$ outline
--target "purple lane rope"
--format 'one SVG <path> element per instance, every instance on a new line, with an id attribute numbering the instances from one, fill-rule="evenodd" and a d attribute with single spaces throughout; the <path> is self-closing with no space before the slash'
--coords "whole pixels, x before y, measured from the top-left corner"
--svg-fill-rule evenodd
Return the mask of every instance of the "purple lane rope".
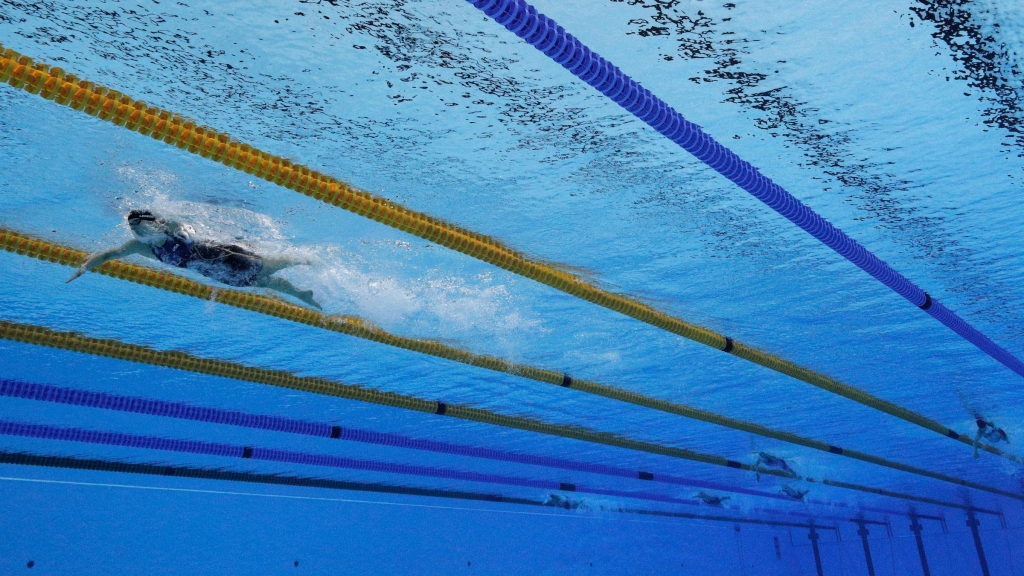
<path id="1" fill-rule="evenodd" d="M 588 463 L 432 440 L 413 438 L 397 434 L 385 433 L 266 415 L 258 415 L 145 398 L 119 395 L 0 378 L 0 396 L 158 416 L 350 441 L 494 460 L 632 479 L 649 480 L 676 485 L 724 491 L 787 501 L 792 499 L 782 495 L 664 474 L 633 470 L 608 465 Z"/>
<path id="2" fill-rule="evenodd" d="M 0 420 L 0 434 L 4 435 L 137 448 L 305 465 L 466 481 L 573 492 L 695 506 L 697 502 L 643 491 L 625 491 L 586 487 L 574 484 L 426 466 L 350 458 L 323 454 L 314 454 L 285 450 L 202 441 L 183 440 L 116 432 L 88 430 L 70 427 L 60 427 Z"/>
<path id="3" fill-rule="evenodd" d="M 993 358 L 1024 377 L 1024 363 L 976 329 L 846 234 L 720 143 L 608 61 L 584 45 L 550 18 L 542 14 L 524 0 L 467 0 L 477 8 L 666 137 L 854 264 Z"/>
<path id="4" fill-rule="evenodd" d="M 276 486 L 291 486 L 335 490 L 344 490 L 391 494 L 397 494 L 547 507 L 559 506 L 549 501 L 482 493 L 377 483 L 354 482 L 315 477 L 233 471 L 220 468 L 204 468 L 170 465 L 159 463 L 129 463 L 123 461 L 48 455 L 0 450 L 0 464 L 78 470 L 102 471 L 117 473 L 249 483 Z M 809 524 L 775 521 L 739 516 L 706 515 L 658 510 L 641 510 L 625 508 L 616 508 L 609 511 L 622 513 L 725 522 L 803 528 L 824 528 L 819 524 Z M 817 517 L 817 519 L 842 521 L 846 518 Z M 837 529 L 823 526 L 831 530 Z"/>
<path id="5" fill-rule="evenodd" d="M 336 439 L 345 439 L 360 442 L 527 464 L 692 487 L 696 487 L 794 502 L 788 496 L 746 489 L 717 483 L 596 464 L 482 448 L 439 441 L 422 440 L 395 434 L 375 432 L 273 416 L 245 414 L 241 412 L 199 407 L 187 404 L 94 392 L 78 389 L 52 386 L 0 378 L 0 396 L 138 413 Z M 575 484 L 559 482 L 558 490 L 645 499 L 648 493 L 578 488 Z M 805 502 L 818 505 L 846 507 L 846 504 L 809 499 Z M 889 509 L 864 507 L 860 509 L 898 515 L 906 513 Z M 242 446 L 241 458 L 253 458 L 254 449 Z M 778 510 L 770 512 L 801 516 L 805 514 Z M 286 456 L 264 459 L 291 462 Z M 991 510 L 973 508 L 981 512 L 999 515 Z M 933 501 L 929 503 L 947 506 L 951 504 Z M 236 451 L 218 455 L 235 455 Z M 555 483 L 548 483 L 543 487 L 553 487 Z M 887 494 L 902 498 L 907 495 Z M 664 498 L 654 494 L 652 498 Z"/>

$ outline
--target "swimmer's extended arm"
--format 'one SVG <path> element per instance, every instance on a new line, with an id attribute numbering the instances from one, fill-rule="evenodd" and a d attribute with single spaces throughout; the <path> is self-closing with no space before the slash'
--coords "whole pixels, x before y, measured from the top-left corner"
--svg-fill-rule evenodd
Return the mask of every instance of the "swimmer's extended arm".
<path id="1" fill-rule="evenodd" d="M 68 283 L 78 278 L 86 272 L 111 260 L 123 258 L 133 254 L 137 254 L 151 258 L 155 258 L 148 244 L 133 239 L 118 247 L 102 252 L 95 253 L 89 256 L 72 277 L 67 280 Z"/>

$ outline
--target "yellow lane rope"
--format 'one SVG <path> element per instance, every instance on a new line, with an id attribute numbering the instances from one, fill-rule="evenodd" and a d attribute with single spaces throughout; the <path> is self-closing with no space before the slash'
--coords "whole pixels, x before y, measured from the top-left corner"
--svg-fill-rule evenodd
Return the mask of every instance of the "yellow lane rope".
<path id="1" fill-rule="evenodd" d="M 13 341 L 221 377 L 440 415 L 633 450 L 791 479 L 830 485 L 846 489 L 950 507 L 965 509 L 964 505 L 861 485 L 823 479 L 806 478 L 776 470 L 767 470 L 721 457 L 632 439 L 609 433 L 593 431 L 582 427 L 552 424 L 528 418 L 504 415 L 478 408 L 422 399 L 392 392 L 384 392 L 357 385 L 345 384 L 317 377 L 299 377 L 289 372 L 248 366 L 221 360 L 203 358 L 179 351 L 163 351 L 110 339 L 98 339 L 71 332 L 63 332 L 33 325 L 0 320 L 0 338 Z M 1020 500 L 1022 496 L 999 491 L 1003 495 Z"/>
<path id="2" fill-rule="evenodd" d="M 609 433 L 592 431 L 581 427 L 551 424 L 527 418 L 508 416 L 473 407 L 428 400 L 391 392 L 383 392 L 362 386 L 340 383 L 316 377 L 299 377 L 285 371 L 252 367 L 220 360 L 200 358 L 180 351 L 163 351 L 110 339 L 96 339 L 69 332 L 60 332 L 41 327 L 0 320 L 0 338 L 38 345 L 204 374 L 287 388 L 296 390 L 458 418 L 656 454 L 755 472 L 753 466 L 689 450 L 634 440 Z M 790 478 L 789 474 L 773 470 L 768 472 L 778 476 Z"/>
<path id="3" fill-rule="evenodd" d="M 1008 493 L 981 484 L 848 449 L 680 404 L 652 398 L 610 386 L 568 377 L 562 373 L 468 352 L 434 341 L 401 337 L 372 326 L 358 318 L 343 316 L 329 316 L 313 310 L 244 291 L 211 287 L 173 274 L 114 260 L 92 270 L 112 277 L 220 303 L 369 340 L 466 364 L 515 375 L 550 384 L 563 386 L 589 393 L 803 446 L 942 481 L 1003 495 Z M 89 256 L 86 252 L 59 245 L 0 228 L 0 249 L 26 256 L 77 268 Z M 995 447 L 985 447 L 1000 453 Z"/>
<path id="4" fill-rule="evenodd" d="M 233 140 L 225 133 L 218 132 L 120 93 L 40 63 L 0 45 L 0 81 L 33 94 L 221 163 L 325 202 L 452 249 L 654 326 L 779 372 L 938 433 L 971 444 L 973 439 L 955 432 L 934 420 L 779 357 L 743 344 L 707 328 L 683 321 L 630 298 L 603 290 L 574 275 L 534 260 L 492 239 L 368 193 L 332 177 Z M 591 392 L 602 393 L 602 388 L 594 386 Z"/>
<path id="5" fill-rule="evenodd" d="M 821 480 L 808 479 L 808 481 L 814 483 L 816 482 L 824 485 L 870 493 L 894 498 L 907 499 L 907 494 L 903 493 L 861 485 L 825 479 Z M 966 504 L 958 504 L 926 497 L 911 496 L 916 501 L 946 507 L 958 508 L 967 511 L 979 509 L 972 505 Z M 984 512 L 995 515 L 1003 516 L 1002 512 L 996 510 L 984 509 L 980 509 Z"/>

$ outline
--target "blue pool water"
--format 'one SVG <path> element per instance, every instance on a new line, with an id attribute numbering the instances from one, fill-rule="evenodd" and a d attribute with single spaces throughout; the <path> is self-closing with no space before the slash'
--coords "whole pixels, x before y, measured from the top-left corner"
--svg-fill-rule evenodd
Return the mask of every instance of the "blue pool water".
<path id="1" fill-rule="evenodd" d="M 425 495 L 0 463 L 2 573 L 597 574 L 817 574 L 811 523 L 823 574 L 923 574 L 910 512 L 921 515 L 921 541 L 931 574 L 1024 574 L 1023 502 L 597 396 L 449 361 L 91 273 L 67 285 L 72 269 L 0 251 L 0 319 L 279 370 L 603 432 L 753 464 L 761 451 L 783 458 L 802 478 L 825 478 L 942 501 L 953 507 L 769 476 L 637 451 L 0 339 L 0 378 L 292 419 L 688 479 L 689 486 L 521 463 L 0 396 L 0 421 L 262 448 L 590 487 L 586 492 L 178 451 L 0 434 L 0 450 L 9 453 L 324 479 L 433 492 Z M 1023 458 L 1024 387 L 1013 373 L 784 219 L 463 0 L 108 2 L 0 2 L 0 44 L 418 210 L 478 232 L 671 314 L 782 357 L 971 435 L 980 414 L 1007 431 L 1007 453 Z M 536 7 L 1017 357 L 1024 355 L 1024 270 L 1021 196 L 1024 162 L 1021 8 L 1012 2 L 936 0 L 780 3 L 637 0 L 536 1 Z M 125 213 L 142 208 L 192 225 L 197 237 L 311 262 L 279 274 L 316 295 L 327 313 L 357 316 L 385 330 L 565 373 L 1024 495 L 1023 465 L 966 446 L 894 417 L 445 248 L 11 87 L 0 87 L 0 227 L 89 252 L 104 250 L 131 239 Z M 806 503 L 777 497 L 785 487 L 807 492 Z M 701 492 L 730 497 L 721 508 L 701 503 Z M 965 510 L 980 521 L 974 538 Z"/>

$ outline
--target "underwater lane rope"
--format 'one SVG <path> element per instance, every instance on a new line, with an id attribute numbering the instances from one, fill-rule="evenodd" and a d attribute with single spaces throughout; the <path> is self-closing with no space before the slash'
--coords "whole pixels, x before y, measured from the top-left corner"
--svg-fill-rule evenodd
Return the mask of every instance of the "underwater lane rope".
<path id="1" fill-rule="evenodd" d="M 540 501 L 529 499 L 451 490 L 422 488 L 375 483 L 352 482 L 322 478 L 298 477 L 289 475 L 231 471 L 218 468 L 214 469 L 161 464 L 135 463 L 87 458 L 40 455 L 23 452 L 0 451 L 0 464 L 22 465 L 58 468 L 175 477 L 243 482 L 265 484 L 410 495 L 533 505 L 544 505 Z"/>
<path id="2" fill-rule="evenodd" d="M 605 489 L 561 482 L 541 480 L 428 466 L 359 459 L 323 454 L 315 454 L 285 450 L 200 441 L 183 440 L 125 433 L 89 430 L 0 420 L 0 434 L 5 435 L 146 449 L 294 464 L 415 476 L 533 488 L 637 499 L 657 502 L 697 506 L 696 502 L 653 493 Z"/>
<path id="3" fill-rule="evenodd" d="M 707 489 L 794 502 L 794 498 L 781 494 L 758 491 L 712 482 L 618 467 L 500 450 L 434 440 L 419 439 L 392 433 L 385 433 L 320 422 L 311 422 L 270 415 L 252 414 L 147 398 L 128 396 L 0 378 L 0 396 L 204 422 L 363 443 L 523 464 L 579 472 Z M 844 503 L 808 500 L 804 502 L 825 506 L 845 506 Z M 815 515 L 768 509 L 760 511 L 771 513 L 797 514 L 811 517 Z M 906 514 L 895 510 L 875 510 L 887 514 Z"/>
<path id="4" fill-rule="evenodd" d="M 145 475 L 239 482 L 258 484 L 303 487 L 419 496 L 526 505 L 541 507 L 559 507 L 540 500 L 471 492 L 374 483 L 368 483 L 278 474 L 233 471 L 220 469 L 149 463 L 133 463 L 99 459 L 46 455 L 0 450 L 0 464 Z M 810 528 L 809 524 L 726 516 L 624 508 L 602 510 L 624 513 L 702 520 L 801 528 Z M 836 530 L 836 528 L 816 526 L 814 527 Z"/>
<path id="5" fill-rule="evenodd" d="M 634 492 L 584 487 L 580 485 L 561 482 L 541 481 L 496 475 L 475 473 L 441 468 L 361 460 L 278 450 L 267 450 L 249 446 L 230 446 L 216 443 L 184 441 L 136 435 L 0 421 L 0 434 L 58 440 L 202 454 L 347 469 L 489 483 L 634 499 L 665 503 L 696 506 L 697 502 L 646 492 Z M 812 519 L 842 520 L 838 517 L 824 517 L 806 513 L 788 513 Z M 780 510 L 753 508 L 750 512 L 760 512 L 772 514 L 787 513 Z M 701 518 L 727 520 L 734 517 L 705 515 Z M 779 522 L 784 526 L 798 526 L 790 522 Z M 754 523 L 774 523 L 768 520 L 755 520 Z"/>
<path id="6" fill-rule="evenodd" d="M 1024 363 L 976 329 L 846 234 L 712 137 L 604 58 L 592 51 L 550 18 L 540 13 L 524 0 L 466 0 L 490 17 L 679 146 L 892 290 L 1019 375 L 1024 376 Z"/>
<path id="7" fill-rule="evenodd" d="M 214 469 L 162 464 L 139 463 L 75 457 L 57 456 L 0 450 L 0 464 L 28 466 L 187 478 L 343 490 L 448 498 L 541 506 L 552 506 L 541 501 L 488 494 L 373 483 L 354 482 L 322 478 L 299 477 L 290 475 L 232 471 L 219 468 Z M 717 516 L 711 516 L 657 511 L 653 514 L 685 518 L 797 527 L 809 527 L 805 524 Z M 612 511 L 628 513 L 644 514 L 648 511 L 619 508 Z M 973 511 L 999 515 L 998 512 L 972 507 Z M 890 513 L 879 509 L 879 513 Z"/>
<path id="8" fill-rule="evenodd" d="M 943 435 L 964 441 L 959 434 L 923 416 L 774 355 L 752 348 L 707 328 L 683 321 L 630 298 L 603 290 L 574 275 L 530 259 L 490 238 L 458 227 L 361 190 L 324 174 L 233 140 L 226 134 L 202 127 L 181 117 L 64 72 L 7 49 L 0 56 L 0 81 L 55 102 L 229 166 L 470 256 L 654 326 L 779 372 Z M 590 391 L 599 395 L 612 392 L 595 385 Z M 547 375 L 539 375 L 538 380 L 549 382 Z M 559 375 L 560 381 L 574 382 Z"/>
<path id="9" fill-rule="evenodd" d="M 190 420 L 383 445 L 526 464 L 633 479 L 637 479 L 740 493 L 789 501 L 790 497 L 645 471 L 504 451 L 446 442 L 412 438 L 396 434 L 381 433 L 329 424 L 303 421 L 267 415 L 257 415 L 144 398 L 87 391 L 0 378 L 0 396 L 11 397 Z M 971 482 L 956 481 L 952 483 L 991 492 L 989 487 Z M 1005 495 L 1001 490 L 995 494 Z"/>
<path id="10" fill-rule="evenodd" d="M 603 384 L 573 378 L 560 372 L 521 364 L 465 351 L 434 341 L 401 337 L 372 326 L 358 318 L 346 316 L 328 316 L 316 311 L 245 291 L 211 287 L 173 274 L 115 260 L 98 267 L 94 271 L 112 277 L 220 303 L 357 337 L 412 351 L 572 389 L 750 433 L 927 477 L 968 486 L 955 478 L 848 449 L 680 404 L 653 398 Z M 0 228 L 0 248 L 18 254 L 77 268 L 88 257 L 87 253 Z M 980 443 L 979 448 L 1019 463 L 1019 457 L 986 443 Z M 961 442 L 971 446 L 974 440 L 970 436 L 953 432 Z M 940 423 L 934 422 L 935 427 L 944 428 Z"/>
<path id="11" fill-rule="evenodd" d="M 902 493 L 856 484 L 847 483 L 845 482 L 824 479 L 817 481 L 824 485 L 872 493 L 883 496 L 905 499 L 907 495 Z M 983 509 L 970 505 L 956 504 L 924 497 L 913 496 L 917 501 L 942 506 L 957 508 L 964 510 L 970 510 L 979 511 L 984 513 L 1002 517 L 1004 514 L 998 510 Z"/>
<path id="12" fill-rule="evenodd" d="M 512 486 L 574 492 L 696 506 L 695 502 L 648 492 L 634 492 L 584 487 L 577 484 L 537 480 L 493 474 L 472 472 L 426 466 L 357 459 L 331 455 L 305 453 L 279 449 L 191 440 L 182 440 L 125 433 L 89 430 L 0 420 L 0 435 L 17 436 L 63 441 L 168 451 L 183 453 L 345 469 L 497 484 Z M 975 507 L 935 499 L 910 496 L 914 501 L 947 507 L 969 510 Z M 869 489 L 875 494 L 906 499 L 910 495 L 879 489 Z M 825 481 L 826 485 L 858 490 L 865 488 L 855 484 Z M 991 513 L 999 512 L 977 509 Z"/>
<path id="13" fill-rule="evenodd" d="M 118 260 L 113 260 L 91 270 L 107 276 L 279 318 L 461 363 L 487 369 L 521 376 L 545 383 L 561 384 L 565 376 L 561 373 L 512 363 L 502 359 L 472 353 L 431 340 L 401 337 L 377 328 L 357 317 L 324 314 L 306 307 L 294 305 L 284 301 L 241 290 L 226 288 L 217 288 L 167 272 Z M 52 243 L 0 227 L 0 249 L 45 261 L 77 268 L 89 256 L 86 252 Z"/>
<path id="14" fill-rule="evenodd" d="M 792 498 L 788 496 L 666 474 L 570 460 L 411 437 L 323 423 L 303 421 L 278 416 L 251 414 L 145 398 L 104 393 L 0 378 L 0 396 L 174 418 L 341 440 L 522 464 L 636 480 L 644 480 L 675 485 L 731 492 L 792 502 Z"/>
<path id="15" fill-rule="evenodd" d="M 812 482 L 826 482 L 777 470 L 761 468 L 716 456 L 684 449 L 630 439 L 611 433 L 594 431 L 576 426 L 558 425 L 527 418 L 502 415 L 486 410 L 436 401 L 429 401 L 406 395 L 369 389 L 361 386 L 340 383 L 316 377 L 300 377 L 285 371 L 252 367 L 222 360 L 200 358 L 181 351 L 161 351 L 139 345 L 123 343 L 112 339 L 97 339 L 70 332 L 60 332 L 41 327 L 0 320 L 0 338 L 19 342 L 227 378 L 429 413 L 605 445 L 791 479 Z M 834 484 L 849 489 L 914 501 L 935 504 L 937 500 L 847 483 Z M 1024 496 L 989 487 L 985 491 L 1024 501 Z M 644 472 L 640 479 L 652 479 L 652 474 Z"/>
<path id="16" fill-rule="evenodd" d="M 110 339 L 91 338 L 70 332 L 60 332 L 41 327 L 0 320 L 0 338 L 26 343 L 221 377 L 422 412 L 567 438 L 754 472 L 754 466 L 690 450 L 635 440 L 610 433 L 596 431 L 576 426 L 552 424 L 528 418 L 502 415 L 488 410 L 424 399 L 392 392 L 384 392 L 358 385 L 346 384 L 315 377 L 300 377 L 286 371 L 258 368 L 221 360 L 202 358 L 180 351 L 163 351 Z M 759 470 L 763 474 L 792 478 L 791 474 L 774 470 Z"/>

